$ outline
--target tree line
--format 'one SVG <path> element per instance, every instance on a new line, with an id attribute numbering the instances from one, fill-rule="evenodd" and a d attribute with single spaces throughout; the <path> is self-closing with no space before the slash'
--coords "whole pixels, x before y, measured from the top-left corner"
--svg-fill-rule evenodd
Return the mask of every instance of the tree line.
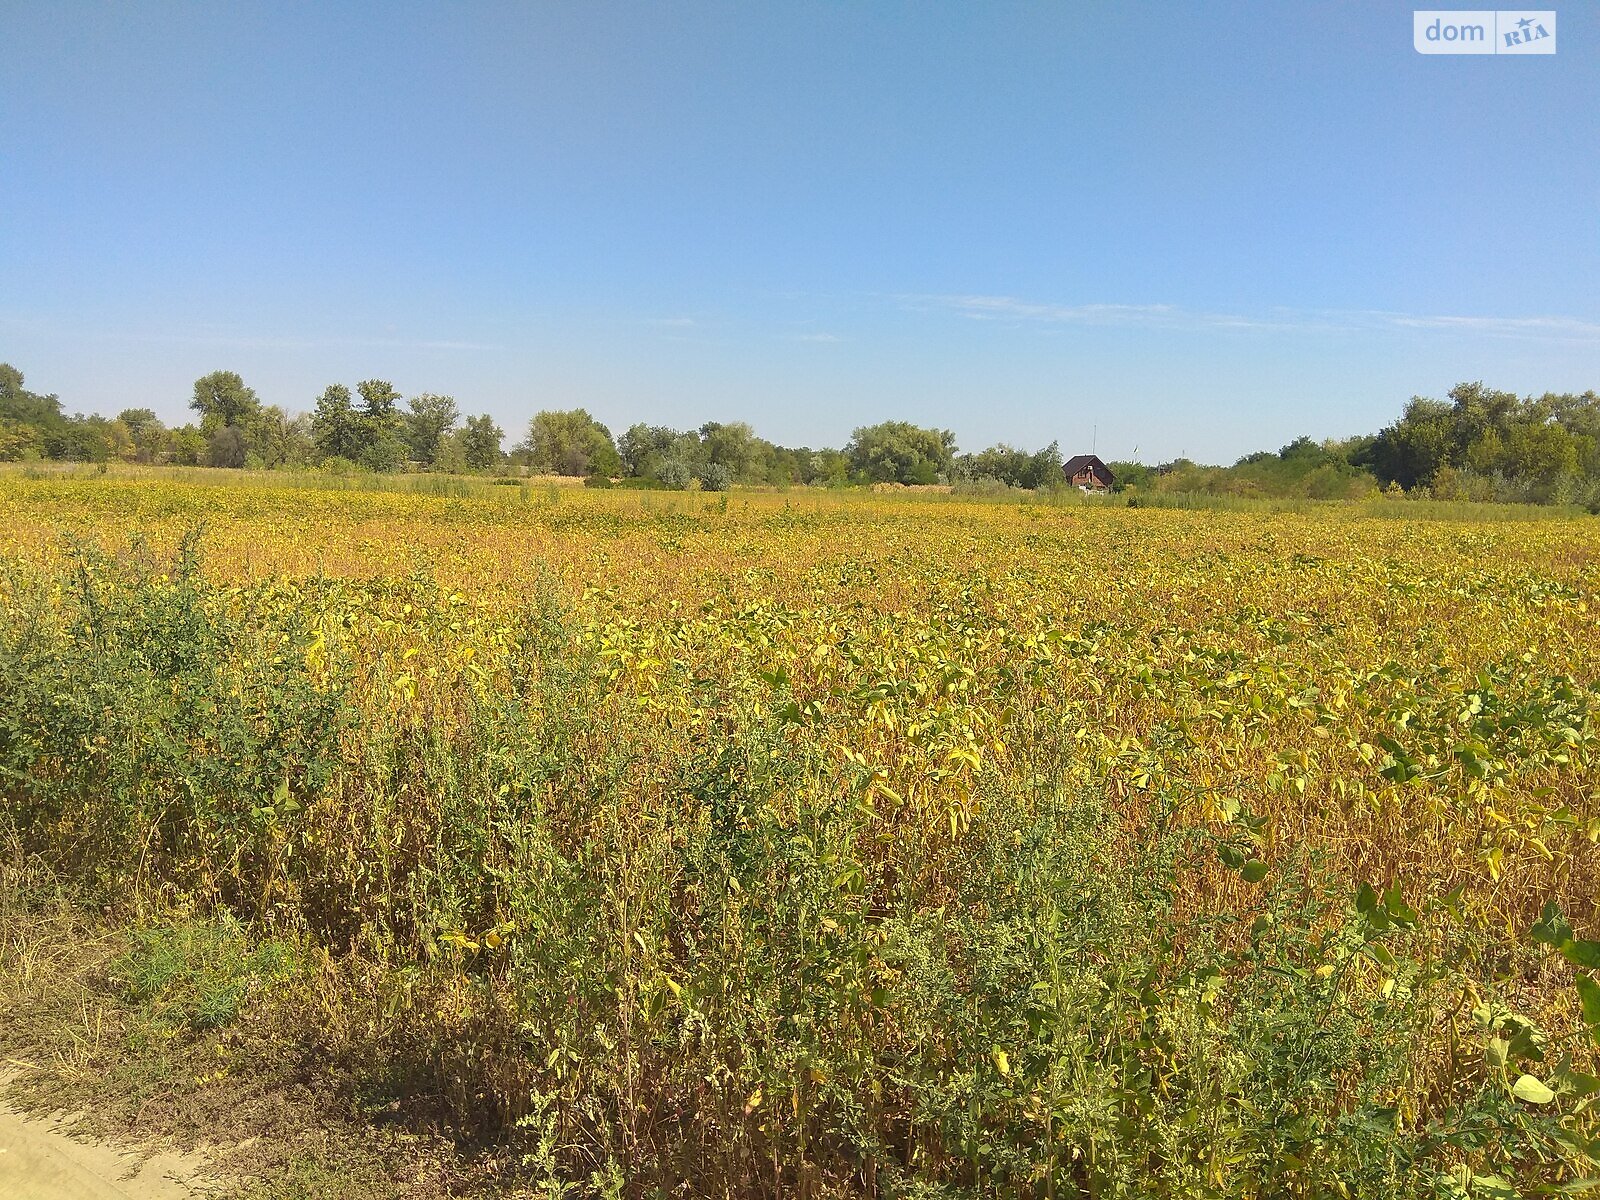
<path id="1" fill-rule="evenodd" d="M 27 391 L 21 371 L 0 362 L 0 460 L 116 461 L 262 469 L 477 472 L 510 471 L 585 477 L 595 484 L 716 490 L 743 485 L 953 484 L 968 490 L 1061 487 L 1063 456 L 1057 442 L 1033 452 L 1003 444 L 959 454 L 953 433 L 895 420 L 857 428 L 843 449 L 781 446 L 757 435 L 747 422 L 709 422 L 691 431 L 638 423 L 617 435 L 584 409 L 539 411 L 521 440 L 506 450 L 503 432 L 488 414 L 465 417 L 452 397 L 428 393 L 405 398 L 386 380 L 326 387 L 309 413 L 295 414 L 262 402 L 237 373 L 219 370 L 196 380 L 190 405 L 197 419 L 169 429 L 147 408 L 130 408 L 113 417 L 65 415 L 58 397 Z M 1436 498 L 1580 504 L 1600 512 L 1600 396 L 1593 391 L 1524 397 L 1462 382 L 1442 400 L 1413 397 L 1398 420 L 1375 434 L 1319 442 L 1301 436 L 1279 450 L 1248 454 L 1230 466 L 1207 466 L 1182 458 L 1154 466 L 1136 462 L 1111 462 L 1119 490 L 1183 491 L 1266 497 L 1353 498 L 1379 490 Z"/>
<path id="2" fill-rule="evenodd" d="M 275 405 L 264 405 L 236 372 L 216 371 L 195 381 L 190 405 L 198 419 L 170 429 L 148 408 L 126 408 L 114 417 L 66 415 L 57 396 L 27 391 L 21 371 L 0 362 L 0 461 L 41 460 L 136 463 L 267 469 L 321 468 L 389 471 L 411 462 L 427 470 L 487 471 L 501 461 L 502 432 L 487 414 L 462 419 L 454 399 L 427 393 L 404 400 L 388 381 L 368 380 L 358 384 L 354 395 L 342 384 L 330 385 L 318 399 L 312 414 L 292 414 Z"/>
<path id="3" fill-rule="evenodd" d="M 326 387 L 309 413 L 294 414 L 264 403 L 236 372 L 217 370 L 195 381 L 190 406 L 198 419 L 169 429 L 147 408 L 124 409 L 114 417 L 66 415 L 57 396 L 27 391 L 21 371 L 0 363 L 0 461 L 37 460 L 146 463 L 233 468 L 393 471 L 404 469 L 462 473 L 517 469 L 534 474 L 581 476 L 597 482 L 619 479 L 649 486 L 724 490 L 734 484 L 845 484 L 853 482 L 942 483 L 960 472 L 953 433 L 892 421 L 859 430 L 845 450 L 784 447 L 760 438 L 747 422 L 711 423 L 686 431 L 638 423 L 617 436 L 585 410 L 541 411 L 531 419 L 523 440 L 504 450 L 504 433 L 487 414 L 463 418 L 454 397 L 429 393 L 404 398 L 389 381 L 375 379 Z"/>
<path id="4" fill-rule="evenodd" d="M 1320 442 L 1302 436 L 1278 451 L 1249 454 L 1229 468 L 1207 467 L 1182 459 L 1154 468 L 1133 464 L 1114 464 L 1120 483 L 1169 490 L 1283 497 L 1354 498 L 1376 491 L 1447 500 L 1579 505 L 1600 513 L 1600 393 L 1551 393 L 1526 397 L 1465 382 L 1451 389 L 1444 400 L 1413 397 L 1397 420 L 1374 434 Z"/>

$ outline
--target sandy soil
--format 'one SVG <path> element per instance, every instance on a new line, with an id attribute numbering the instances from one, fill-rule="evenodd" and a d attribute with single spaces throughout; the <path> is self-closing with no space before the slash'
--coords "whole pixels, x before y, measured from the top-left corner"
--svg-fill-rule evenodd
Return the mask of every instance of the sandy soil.
<path id="1" fill-rule="evenodd" d="M 216 1193 L 199 1179 L 204 1162 L 199 1156 L 169 1153 L 141 1154 L 119 1147 L 76 1140 L 70 1136 L 71 1118 L 60 1116 L 33 1117 L 0 1106 L 0 1200 L 188 1200 Z"/>

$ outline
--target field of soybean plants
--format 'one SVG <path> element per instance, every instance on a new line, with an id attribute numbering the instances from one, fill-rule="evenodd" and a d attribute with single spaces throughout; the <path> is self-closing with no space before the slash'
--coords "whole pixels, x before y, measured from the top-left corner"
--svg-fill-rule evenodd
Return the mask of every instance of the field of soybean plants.
<path id="1" fill-rule="evenodd" d="M 135 1081 L 149 1094 L 227 1092 L 277 1063 L 302 1081 L 329 1080 L 402 1129 L 432 1131 L 495 1165 L 461 1185 L 526 1196 L 1504 1197 L 1578 1193 L 1600 1176 L 1600 713 L 1600 524 L 1592 519 L 1499 522 L 1368 516 L 1333 504 L 1295 513 L 1196 511 L 829 492 L 675 494 L 486 485 L 435 494 L 0 475 L 0 936 L 5 1053 L 47 1067 L 20 1039 L 46 980 L 17 986 L 45 907 L 68 905 L 84 938 L 112 948 L 93 985 L 139 1019 L 60 1062 L 105 1083 L 148 1041 L 182 1049 L 183 1068 Z"/>

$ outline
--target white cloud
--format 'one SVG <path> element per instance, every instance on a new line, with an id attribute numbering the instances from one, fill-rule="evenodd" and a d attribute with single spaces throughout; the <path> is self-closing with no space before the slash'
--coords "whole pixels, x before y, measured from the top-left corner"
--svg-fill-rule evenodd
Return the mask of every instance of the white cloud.
<path id="1" fill-rule="evenodd" d="M 237 335 L 225 333 L 146 333 L 112 332 L 100 335 L 114 341 L 141 343 L 166 343 L 219 346 L 247 349 L 274 349 L 299 350 L 352 347 L 370 347 L 421 350 L 470 351 L 496 351 L 504 348 L 498 345 L 466 341 L 446 340 L 415 340 L 393 337 L 348 337 L 304 338 Z"/>
<path id="2" fill-rule="evenodd" d="M 1281 322 L 1232 314 L 1198 312 L 1167 304 L 1146 304 L 1094 303 L 1071 305 L 1030 301 L 1008 296 L 966 294 L 962 295 L 902 296 L 902 300 L 914 307 L 931 307 L 947 309 L 969 319 L 1027 321 L 1051 324 L 1104 325 L 1149 325 L 1174 328 L 1183 327 L 1263 328 L 1276 326 Z"/>
<path id="3" fill-rule="evenodd" d="M 1391 315 L 1393 323 L 1402 327 L 1452 330 L 1510 337 L 1532 337 L 1586 340 L 1600 339 L 1600 324 L 1562 316 L 1507 317 L 1455 316 L 1444 315 L 1416 316 Z"/>
<path id="4" fill-rule="evenodd" d="M 1261 330 L 1266 331 L 1431 330 L 1497 337 L 1575 341 L 1600 341 L 1600 323 L 1564 316 L 1503 317 L 1420 314 L 1374 310 L 1298 310 L 1277 308 L 1258 314 L 1194 310 L 1168 304 L 1093 303 L 1070 305 L 1026 300 L 1010 296 L 955 294 L 951 295 L 903 295 L 899 299 L 910 308 L 946 310 L 971 320 L 1086 326 L 1139 326 L 1176 329 Z"/>

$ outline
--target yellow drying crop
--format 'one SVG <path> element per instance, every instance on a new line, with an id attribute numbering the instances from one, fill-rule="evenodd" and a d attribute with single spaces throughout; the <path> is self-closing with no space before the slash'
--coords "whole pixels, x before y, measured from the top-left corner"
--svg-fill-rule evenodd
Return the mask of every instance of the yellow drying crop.
<path id="1" fill-rule="evenodd" d="M 582 703 L 559 737 L 570 769 L 543 777 L 563 847 L 683 845 L 687 826 L 730 821 L 713 786 L 685 802 L 684 764 L 742 754 L 739 731 L 767 730 L 777 751 L 813 765 L 770 796 L 771 828 L 801 830 L 809 808 L 845 802 L 874 840 L 862 870 L 928 880 L 919 896 L 957 896 L 963 842 L 989 808 L 1039 788 L 1103 797 L 1130 845 L 1152 827 L 1201 829 L 1240 845 L 1186 880 L 1181 909 L 1255 915 L 1254 884 L 1281 864 L 1314 858 L 1322 876 L 1379 893 L 1402 924 L 1410 904 L 1443 903 L 1491 939 L 1519 943 L 1552 901 L 1580 928 L 1593 925 L 1600 888 L 1600 522 L 1571 520 L 1500 523 L 1369 518 L 1335 504 L 1301 513 L 1186 511 L 812 492 L 707 495 L 484 486 L 447 496 L 0 475 L 7 624 L 54 611 L 63 622 L 74 549 L 90 541 L 123 560 L 164 564 L 197 526 L 204 575 L 236 617 L 276 609 L 298 632 L 221 647 L 217 670 L 243 679 L 265 659 L 354 704 L 363 738 L 444 738 L 508 696 L 527 706 Z M 460 965 L 431 1019 L 461 1027 L 498 1005 L 516 1007 L 523 1032 L 542 1029 L 535 1000 L 473 999 L 473 971 L 511 980 L 528 921 L 494 899 L 444 912 L 412 900 L 417 941 Z M 818 1154 L 810 1125 L 839 1069 L 812 1059 L 694 1076 L 728 1096 L 721 1131 L 738 1126 L 763 1155 Z M 712 1003 L 687 974 L 692 947 L 630 906 L 648 887 L 603 884 L 618 925 L 614 956 L 644 1025 Z M 489 1088 L 512 1118 L 532 1120 L 575 1078 L 584 1050 L 544 1032 L 534 1088 L 518 1066 Z M 288 834 L 272 833 L 233 906 L 265 920 L 291 899 Z M 975 1072 L 992 1063 L 1021 1120 L 1051 1122 L 1043 1092 L 1018 1092 L 1040 1067 L 1018 1047 L 984 1043 Z M 1440 1049 L 1386 1108 L 1402 1123 L 1452 1091 L 1455 1049 Z M 392 882 L 306 836 L 298 855 L 322 854 L 352 915 Z M 582 663 L 584 685 L 561 693 L 529 686 L 529 645 L 547 611 L 561 650 L 541 670 Z M 858 993 L 873 998 L 910 978 L 914 965 L 892 966 L 885 933 L 859 934 Z M 963 1162 L 947 1129 L 935 1138 L 876 1090 L 871 1121 L 906 1121 L 909 1163 Z M 403 780 L 380 801 L 393 834 L 377 872 L 434 828 L 406 808 L 424 786 Z M 605 784 L 621 801 L 556 803 L 624 737 L 630 749 Z M 1558 1023 L 1575 1019 L 1565 985 L 1528 977 L 1526 1004 Z M 887 1036 L 880 999 L 861 1000 L 861 1044 Z M 1300 973 L 1308 987 L 1351 985 L 1332 958 Z M 614 1120 L 622 1154 L 648 1142 L 637 1112 Z M 1198 976 L 1183 991 L 1208 1007 L 1222 984 Z M 733 863 L 724 890 L 732 912 L 750 883 Z M 1379 974 L 1369 980 L 1374 1004 L 1410 986 Z M 511 869 L 489 844 L 476 852 L 489 879 Z M 838 934 L 838 913 L 801 922 L 820 939 Z M 121 583 L 110 571 L 86 585 L 108 604 Z M 588 957 L 570 957 L 572 1007 Z M 519 785 L 482 800 L 485 823 Z M 678 882 L 677 897 L 703 897 L 703 884 Z M 888 919 L 869 895 L 864 920 Z"/>
<path id="2" fill-rule="evenodd" d="M 1552 892 L 1583 910 L 1597 890 L 1592 847 L 1600 831 L 1593 732 L 1583 721 L 1600 675 L 1600 532 L 1592 522 L 1489 524 L 1358 519 L 1333 506 L 1316 515 L 1144 511 L 791 493 L 737 495 L 729 506 L 704 496 L 484 488 L 479 499 L 119 482 L 43 483 L 0 479 L 10 520 L 0 550 L 13 565 L 58 561 L 74 537 L 166 547 L 202 523 L 206 573 L 225 585 L 279 579 L 281 604 L 307 603 L 298 582 L 317 574 L 360 582 L 317 595 L 317 636 L 298 650 L 314 668 L 342 658 L 359 672 L 363 705 L 428 710 L 463 680 L 482 690 L 502 686 L 511 610 L 551 587 L 604 667 L 614 705 L 668 753 L 748 711 L 777 711 L 787 734 L 850 766 L 863 802 L 893 820 L 932 823 L 959 834 L 991 779 L 1018 770 L 1014 750 L 1048 740 L 1072 747 L 1065 766 L 1082 785 L 1102 785 L 1142 811 L 1155 796 L 1199 819 L 1223 820 L 1240 805 L 1268 817 L 1271 843 L 1319 846 L 1353 875 L 1447 890 L 1462 885 L 1504 926 L 1525 925 Z M 437 611 L 403 586 L 422 577 L 438 583 Z"/>

